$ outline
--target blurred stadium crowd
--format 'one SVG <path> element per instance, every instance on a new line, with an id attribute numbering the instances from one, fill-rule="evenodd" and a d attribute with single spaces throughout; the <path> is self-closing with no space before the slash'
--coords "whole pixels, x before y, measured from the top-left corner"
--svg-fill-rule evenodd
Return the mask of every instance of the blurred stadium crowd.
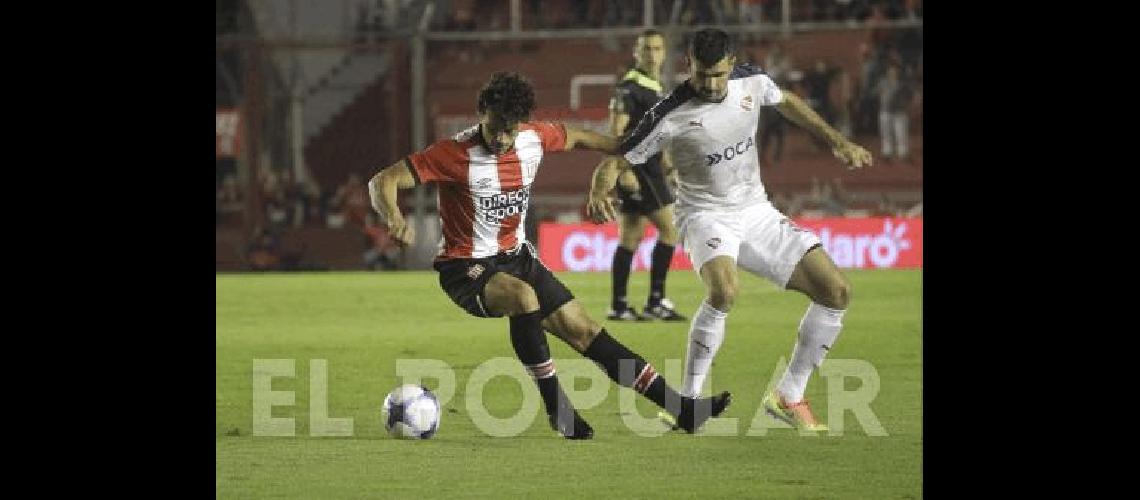
<path id="1" fill-rule="evenodd" d="M 921 0 L 792 0 L 792 22 L 847 23 L 859 27 L 858 46 L 839 48 L 853 53 L 858 65 L 842 64 L 816 54 L 803 55 L 785 36 L 741 34 L 740 56 L 759 65 L 781 85 L 804 97 L 828 122 L 875 153 L 876 167 L 895 173 L 883 183 L 850 188 L 841 169 L 804 170 L 800 164 L 830 161 L 830 151 L 809 139 L 773 111 L 762 115 L 758 137 L 763 175 L 774 205 L 789 216 L 921 216 L 923 56 L 921 28 L 886 26 L 895 21 L 922 20 Z M 257 163 L 254 185 L 242 186 L 235 158 L 219 158 L 216 173 L 216 227 L 244 232 L 239 249 L 246 269 L 325 269 L 303 241 L 290 243 L 287 232 L 301 228 L 339 229 L 353 234 L 363 266 L 373 269 L 391 269 L 400 266 L 399 252 L 370 208 L 366 185 L 369 170 L 396 158 L 380 158 L 341 172 L 312 172 L 312 161 L 299 169 L 307 173 L 299 179 L 294 168 L 270 160 Z M 523 30 L 640 26 L 644 20 L 644 0 L 521 0 Z M 784 14 L 781 0 L 655 1 L 654 23 L 684 25 L 731 25 L 780 22 Z M 505 0 L 435 0 L 431 28 L 440 31 L 503 30 L 510 29 L 510 2 Z M 351 29 L 357 42 L 410 24 L 426 6 L 423 0 L 354 1 L 356 25 Z M 502 46 L 467 42 L 439 49 L 447 57 L 475 64 L 502 50 Z M 218 2 L 217 35 L 250 30 L 239 17 L 242 1 Z M 541 190 L 533 200 L 532 224 L 544 220 L 573 221 L 563 210 L 544 206 Z M 227 63 L 219 49 L 219 67 Z M 226 100 L 219 90 L 219 108 Z M 587 187 L 581 184 L 582 202 Z M 251 224 L 249 213 L 258 214 Z"/>

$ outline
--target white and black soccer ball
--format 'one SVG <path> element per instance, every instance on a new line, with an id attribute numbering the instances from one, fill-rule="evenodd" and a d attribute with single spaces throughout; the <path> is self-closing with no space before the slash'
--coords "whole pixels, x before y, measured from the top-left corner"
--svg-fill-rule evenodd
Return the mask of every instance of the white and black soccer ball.
<path id="1" fill-rule="evenodd" d="M 405 384 L 391 391 L 384 400 L 382 407 L 381 418 L 387 432 L 394 437 L 404 439 L 427 439 L 433 436 L 438 429 L 441 415 L 440 405 L 435 395 L 425 387 L 409 384 Z"/>

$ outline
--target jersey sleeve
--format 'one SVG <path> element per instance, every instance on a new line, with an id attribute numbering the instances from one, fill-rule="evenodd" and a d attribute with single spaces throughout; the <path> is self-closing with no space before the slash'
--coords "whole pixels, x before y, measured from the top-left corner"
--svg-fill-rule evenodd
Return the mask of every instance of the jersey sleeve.
<path id="1" fill-rule="evenodd" d="M 783 101 L 783 93 L 769 75 L 765 73 L 758 67 L 750 63 L 737 64 L 733 69 L 730 79 L 734 79 L 738 78 L 743 79 L 746 88 L 753 96 L 757 98 L 759 105 L 765 106 L 769 106 L 778 104 Z"/>
<path id="2" fill-rule="evenodd" d="M 651 157 L 659 153 L 667 146 L 671 139 L 669 132 L 668 121 L 658 114 L 658 109 L 655 107 L 645 114 L 631 134 L 619 145 L 619 151 L 631 165 L 645 164 Z"/>
<path id="3" fill-rule="evenodd" d="M 768 74 L 760 74 L 749 78 L 751 80 L 753 93 L 758 100 L 760 105 L 777 105 L 783 101 L 783 94 L 781 90 Z"/>
<path id="4" fill-rule="evenodd" d="M 412 174 L 418 184 L 422 184 L 434 182 L 455 182 L 460 177 L 459 173 L 465 161 L 461 150 L 454 141 L 447 140 L 438 142 L 421 151 L 408 155 L 407 160 Z"/>
<path id="5" fill-rule="evenodd" d="M 566 147 L 566 131 L 563 124 L 556 122 L 533 122 L 531 125 L 540 138 L 542 145 L 544 151 L 564 151 Z"/>

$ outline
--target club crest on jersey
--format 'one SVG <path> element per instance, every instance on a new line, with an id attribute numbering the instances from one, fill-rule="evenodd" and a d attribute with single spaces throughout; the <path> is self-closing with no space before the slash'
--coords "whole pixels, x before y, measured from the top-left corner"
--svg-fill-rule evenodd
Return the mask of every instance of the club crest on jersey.
<path id="1" fill-rule="evenodd" d="M 751 111 L 753 108 L 753 100 L 751 95 L 745 95 L 740 102 L 740 106 L 747 111 Z"/>
<path id="2" fill-rule="evenodd" d="M 473 280 L 478 278 L 485 270 L 484 266 L 480 264 L 475 264 L 469 268 L 466 274 L 469 278 Z"/>
<path id="3" fill-rule="evenodd" d="M 718 248 L 722 241 L 719 237 L 715 237 L 710 239 L 705 243 L 711 248 L 714 249 Z"/>

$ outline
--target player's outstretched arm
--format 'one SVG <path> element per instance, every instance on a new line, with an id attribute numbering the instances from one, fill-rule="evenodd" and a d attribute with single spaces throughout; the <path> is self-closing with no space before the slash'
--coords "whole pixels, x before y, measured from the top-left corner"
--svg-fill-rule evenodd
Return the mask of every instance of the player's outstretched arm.
<path id="1" fill-rule="evenodd" d="M 872 165 L 872 158 L 870 153 L 859 145 L 847 140 L 842 134 L 829 125 L 801 99 L 789 90 L 783 90 L 783 100 L 776 106 L 779 112 L 794 123 L 823 139 L 832 147 L 833 154 L 851 169 L 855 169 Z"/>
<path id="2" fill-rule="evenodd" d="M 610 200 L 609 194 L 616 184 L 620 173 L 626 169 L 631 168 L 628 162 L 623 156 L 610 156 L 603 159 L 596 168 L 593 175 L 587 203 L 587 214 L 594 223 L 602 223 L 616 219 L 616 212 Z"/>
<path id="3" fill-rule="evenodd" d="M 372 207 L 380 214 L 387 223 L 390 235 L 401 244 L 406 246 L 414 242 L 414 235 L 413 228 L 407 224 L 398 206 L 398 189 L 406 189 L 415 187 L 415 180 L 408 167 L 406 160 L 402 159 L 383 169 L 370 179 L 368 185 Z"/>
<path id="4" fill-rule="evenodd" d="M 601 134 L 590 130 L 576 128 L 565 126 L 566 136 L 566 143 L 565 150 L 580 149 L 584 149 L 597 151 L 609 154 L 617 154 L 620 142 L 618 138 L 613 136 Z"/>

